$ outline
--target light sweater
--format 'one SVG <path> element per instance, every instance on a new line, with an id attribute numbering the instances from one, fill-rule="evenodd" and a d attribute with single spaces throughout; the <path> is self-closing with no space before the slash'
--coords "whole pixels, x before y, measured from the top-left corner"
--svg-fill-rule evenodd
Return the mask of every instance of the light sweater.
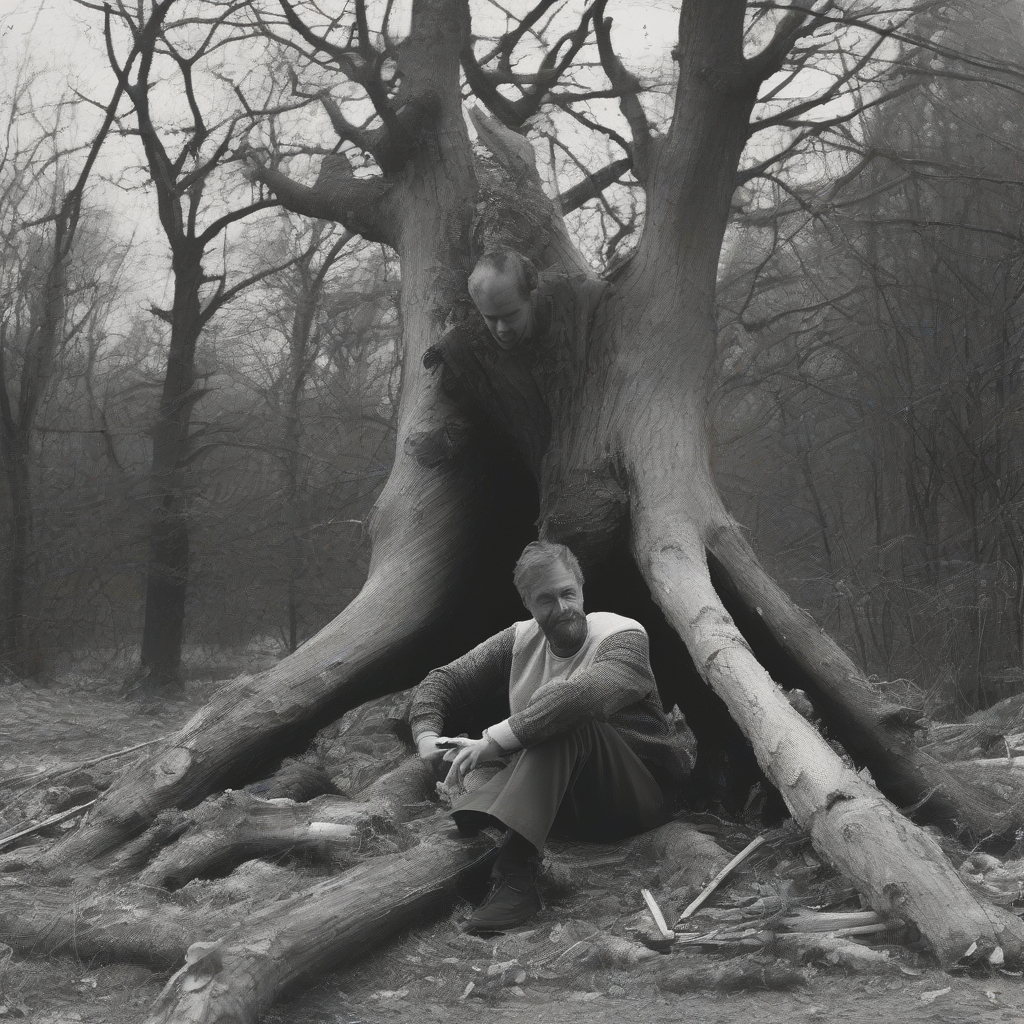
<path id="1" fill-rule="evenodd" d="M 447 665 L 432 670 L 415 690 L 409 714 L 414 739 L 445 731 L 478 730 L 489 721 L 488 734 L 506 751 L 532 746 L 596 720 L 612 724 L 638 756 L 663 779 L 681 785 L 692 767 L 689 751 L 664 714 L 649 661 L 647 634 L 638 622 L 615 614 L 598 612 L 587 614 L 588 634 L 580 651 L 564 660 L 553 654 L 541 629 L 533 619 L 514 624 Z"/>

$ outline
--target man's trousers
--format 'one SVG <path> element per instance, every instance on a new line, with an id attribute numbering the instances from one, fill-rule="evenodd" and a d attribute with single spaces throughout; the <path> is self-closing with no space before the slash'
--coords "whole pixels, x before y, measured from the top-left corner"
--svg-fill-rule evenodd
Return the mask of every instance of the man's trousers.
<path id="1" fill-rule="evenodd" d="M 540 852 L 550 831 L 574 839 L 609 841 L 640 833 L 663 823 L 668 817 L 666 799 L 658 782 L 613 727 L 603 722 L 590 722 L 577 729 L 523 750 L 516 760 L 475 791 L 469 793 L 453 805 L 453 816 L 462 830 L 498 822 L 527 839 Z"/>

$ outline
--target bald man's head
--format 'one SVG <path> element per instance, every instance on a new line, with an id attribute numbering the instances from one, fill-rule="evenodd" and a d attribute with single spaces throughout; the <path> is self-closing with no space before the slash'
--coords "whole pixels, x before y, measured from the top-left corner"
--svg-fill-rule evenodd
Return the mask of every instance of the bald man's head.
<path id="1" fill-rule="evenodd" d="M 529 260 L 514 250 L 503 247 L 486 251 L 474 267 L 469 279 L 470 295 L 499 346 L 505 349 L 512 349 L 533 332 L 533 295 L 538 283 L 537 271 Z"/>

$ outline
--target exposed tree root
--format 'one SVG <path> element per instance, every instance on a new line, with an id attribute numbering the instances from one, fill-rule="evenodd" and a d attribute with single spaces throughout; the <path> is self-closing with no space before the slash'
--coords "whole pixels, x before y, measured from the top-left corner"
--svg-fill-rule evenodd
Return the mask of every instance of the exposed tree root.
<path id="1" fill-rule="evenodd" d="M 165 813 L 145 836 L 127 847 L 111 869 L 139 868 L 159 848 L 158 854 L 137 876 L 142 883 L 175 890 L 192 879 L 210 875 L 252 858 L 304 854 L 342 867 L 379 852 L 382 839 L 385 853 L 407 844 L 398 826 L 420 808 L 432 790 L 437 768 L 412 755 L 362 792 L 359 802 L 328 794 L 300 804 L 283 798 L 262 799 L 247 792 L 230 791 L 210 799 L 191 811 Z"/>
<path id="2" fill-rule="evenodd" d="M 5 877 L 0 882 L 0 940 L 23 954 L 41 956 L 70 952 L 83 960 L 138 963 L 165 970 L 179 965 L 190 943 L 222 934 L 242 913 L 237 907 L 212 912 L 209 908 L 189 909 L 159 899 L 151 890 L 131 885 L 115 891 L 65 887 L 52 888 L 32 879 Z"/>
<path id="3" fill-rule="evenodd" d="M 451 641 L 446 633 L 435 629 L 432 644 L 425 637 L 453 598 L 452 587 L 466 576 L 477 538 L 470 530 L 479 513 L 479 485 L 452 470 L 426 468 L 402 453 L 401 440 L 395 466 L 375 514 L 375 543 L 370 575 L 358 596 L 332 623 L 278 665 L 255 677 L 238 679 L 227 685 L 175 735 L 130 770 L 101 798 L 82 827 L 51 850 L 46 863 L 54 867 L 87 861 L 121 845 L 147 828 L 161 810 L 195 804 L 217 789 L 250 781 L 262 758 L 278 757 L 308 739 L 318 715 L 333 717 L 378 695 L 409 687 Z M 407 431 L 445 412 L 441 409 L 408 418 Z"/>
<path id="4" fill-rule="evenodd" d="M 216 942 L 191 946 L 184 967 L 173 976 L 147 1019 L 147 1024 L 254 1024 L 283 988 L 300 976 L 319 973 L 346 960 L 356 958 L 405 927 L 444 912 L 452 903 L 460 876 L 488 853 L 492 841 L 484 835 L 473 840 L 437 838 L 401 854 L 378 858 L 255 914 Z"/>
<path id="5" fill-rule="evenodd" d="M 726 703 L 731 714 L 750 741 L 763 771 L 778 789 L 797 821 L 809 831 L 816 849 L 852 880 L 875 910 L 913 922 L 945 963 L 956 961 L 974 944 L 983 949 L 1001 948 L 1006 957 L 1019 958 L 1024 954 L 1024 923 L 1004 910 L 980 904 L 949 864 L 935 840 L 898 813 L 871 783 L 847 767 L 816 731 L 792 707 L 755 657 L 740 631 L 725 610 L 709 578 L 701 541 L 691 535 L 690 544 L 679 543 L 689 532 L 670 515 L 661 518 L 644 508 L 637 520 L 634 546 L 655 598 L 686 643 L 701 674 Z"/>
<path id="6" fill-rule="evenodd" d="M 189 821 L 186 831 L 170 846 L 165 848 L 138 876 L 143 884 L 176 889 L 194 878 L 208 876 L 255 857 L 275 857 L 287 854 L 305 854 L 340 865 L 352 862 L 359 853 L 371 853 L 375 838 L 387 834 L 397 837 L 395 823 L 366 804 L 355 804 L 341 797 L 323 796 L 302 804 L 281 800 L 265 801 L 242 792 L 228 792 L 205 802 L 194 810 L 182 813 Z"/>

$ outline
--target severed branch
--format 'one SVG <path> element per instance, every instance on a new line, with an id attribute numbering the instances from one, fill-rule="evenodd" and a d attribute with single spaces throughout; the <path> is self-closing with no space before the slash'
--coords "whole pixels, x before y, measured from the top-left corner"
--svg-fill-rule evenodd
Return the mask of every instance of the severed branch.
<path id="1" fill-rule="evenodd" d="M 1 849 L 21 838 L 34 834 L 86 810 L 96 802 L 94 799 L 51 816 L 42 821 L 0 838 L 0 849 Z"/>
<path id="2" fill-rule="evenodd" d="M 678 922 L 684 921 L 695 913 L 705 903 L 731 872 L 761 846 L 766 840 L 764 836 L 758 836 L 726 864 L 703 890 L 683 911 L 679 917 Z"/>

